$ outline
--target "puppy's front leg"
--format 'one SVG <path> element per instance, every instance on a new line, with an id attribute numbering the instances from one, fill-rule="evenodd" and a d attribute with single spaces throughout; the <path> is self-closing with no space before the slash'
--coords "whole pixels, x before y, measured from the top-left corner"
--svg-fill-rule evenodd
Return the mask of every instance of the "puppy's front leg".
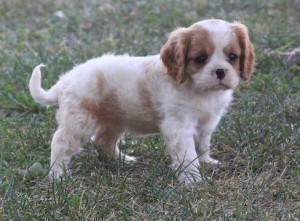
<path id="1" fill-rule="evenodd" d="M 217 124 L 217 122 L 207 122 L 204 124 L 200 125 L 200 127 L 198 127 L 197 134 L 195 137 L 195 141 L 196 149 L 197 152 L 199 157 L 199 161 L 205 163 L 213 165 L 216 165 L 220 162 L 210 157 L 210 144 L 211 136 Z"/>
<path id="2" fill-rule="evenodd" d="M 198 169 L 199 165 L 199 161 L 197 153 L 195 148 L 194 135 L 196 131 L 194 123 L 186 122 L 175 122 L 179 119 L 168 119 L 163 122 L 161 127 L 161 131 L 166 143 L 166 152 L 171 156 L 172 160 L 172 164 L 175 170 L 177 170 L 178 179 L 183 182 L 187 185 L 193 182 L 201 180 L 201 177 Z"/>

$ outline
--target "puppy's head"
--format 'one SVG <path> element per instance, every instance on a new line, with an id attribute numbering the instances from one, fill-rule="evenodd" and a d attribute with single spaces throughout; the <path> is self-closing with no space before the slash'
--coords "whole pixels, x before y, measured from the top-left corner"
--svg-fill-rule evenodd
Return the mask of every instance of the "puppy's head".
<path id="1" fill-rule="evenodd" d="M 211 19 L 198 22 L 187 28 L 179 28 L 172 32 L 166 44 L 162 47 L 160 55 L 163 63 L 166 68 L 166 72 L 177 84 L 181 84 L 189 79 L 197 89 L 204 91 L 208 90 L 231 89 L 235 88 L 238 84 L 240 78 L 244 81 L 248 81 L 254 69 L 254 49 L 252 44 L 249 39 L 247 28 L 243 25 L 239 23 L 230 23 L 220 20 Z"/>

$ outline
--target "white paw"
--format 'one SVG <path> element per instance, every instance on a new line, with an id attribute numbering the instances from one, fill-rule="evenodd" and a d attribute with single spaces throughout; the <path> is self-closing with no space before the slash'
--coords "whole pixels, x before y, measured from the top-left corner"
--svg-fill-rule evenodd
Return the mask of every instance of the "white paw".
<path id="1" fill-rule="evenodd" d="M 130 163 L 135 162 L 137 161 L 137 157 L 129 156 L 128 155 L 125 157 L 125 161 Z"/>
<path id="2" fill-rule="evenodd" d="M 69 174 L 70 172 L 69 170 L 63 169 L 63 167 L 57 165 L 53 165 L 51 169 L 50 168 L 49 177 L 50 181 L 58 181 L 61 177 L 62 179 L 62 177 L 64 173 Z"/>
<path id="3" fill-rule="evenodd" d="M 125 163 L 135 163 L 137 160 L 137 158 L 132 156 L 128 156 L 128 155 L 122 153 L 121 160 L 124 160 Z"/>
<path id="4" fill-rule="evenodd" d="M 177 179 L 178 179 L 180 183 L 184 184 L 186 186 L 190 186 L 197 182 L 201 181 L 202 179 L 200 173 L 196 173 L 195 171 L 183 171 L 179 173 L 178 174 Z"/>
<path id="5" fill-rule="evenodd" d="M 51 169 L 49 173 L 49 180 L 52 181 L 56 181 L 60 179 L 60 177 L 62 177 L 63 172 L 62 168 L 61 171 Z"/>
<path id="6" fill-rule="evenodd" d="M 208 155 L 204 156 L 203 156 L 199 158 L 199 161 L 203 163 L 214 165 L 218 165 L 219 163 L 219 161 L 212 158 Z"/>
<path id="7" fill-rule="evenodd" d="M 96 142 L 96 134 L 94 135 L 90 138 L 93 144 Z"/>

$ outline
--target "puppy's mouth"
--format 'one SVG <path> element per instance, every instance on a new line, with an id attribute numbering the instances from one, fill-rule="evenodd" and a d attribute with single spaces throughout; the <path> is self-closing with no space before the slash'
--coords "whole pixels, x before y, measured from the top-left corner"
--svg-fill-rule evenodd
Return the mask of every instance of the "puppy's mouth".
<path id="1" fill-rule="evenodd" d="M 233 88 L 232 86 L 228 84 L 223 82 L 221 79 L 217 84 L 212 87 L 213 90 L 226 90 L 233 89 Z"/>
<path id="2" fill-rule="evenodd" d="M 222 91 L 234 89 L 235 88 L 231 86 L 222 82 L 219 82 L 216 84 L 204 87 L 198 88 L 200 87 L 196 88 L 195 89 L 196 93 L 200 93 L 212 91 Z"/>
<path id="3" fill-rule="evenodd" d="M 195 87 L 193 87 L 196 93 L 199 93 L 212 91 L 216 91 L 221 90 L 219 91 L 231 90 L 235 88 L 237 86 L 233 84 L 235 83 L 229 81 L 225 79 L 226 80 L 222 79 L 224 80 L 216 80 L 209 82 L 198 85 L 196 84 L 192 85 Z"/>

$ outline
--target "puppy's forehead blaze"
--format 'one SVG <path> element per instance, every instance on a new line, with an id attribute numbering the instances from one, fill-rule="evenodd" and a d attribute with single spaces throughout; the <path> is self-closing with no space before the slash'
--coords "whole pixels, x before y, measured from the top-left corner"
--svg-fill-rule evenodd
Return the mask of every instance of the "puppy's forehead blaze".
<path id="1" fill-rule="evenodd" d="M 188 56 L 189 59 L 194 59 L 201 55 L 205 55 L 208 57 L 212 54 L 214 50 L 214 46 L 210 39 L 208 31 L 204 28 L 200 26 L 197 26 L 193 27 L 192 25 L 190 36 L 191 36 L 189 49 Z"/>

